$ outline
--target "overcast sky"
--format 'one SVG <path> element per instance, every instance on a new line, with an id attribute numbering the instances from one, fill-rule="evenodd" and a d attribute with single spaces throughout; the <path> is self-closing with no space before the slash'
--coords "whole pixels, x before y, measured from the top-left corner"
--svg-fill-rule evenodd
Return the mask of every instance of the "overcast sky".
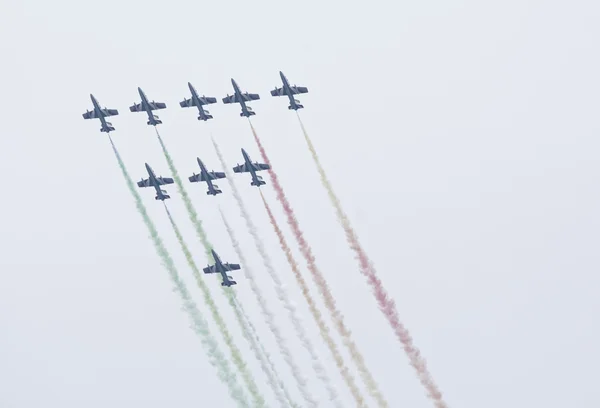
<path id="1" fill-rule="evenodd" d="M 309 87 L 301 114 L 339 197 L 449 405 L 456 408 L 598 407 L 600 250 L 599 73 L 600 6 L 594 1 L 512 0 L 489 2 L 472 0 L 400 2 L 282 1 L 8 1 L 0 5 L 0 108 L 2 123 L 0 154 L 4 196 L 0 208 L 0 406 L 4 408 L 89 407 L 234 407 L 189 325 L 119 171 L 109 143 L 97 120 L 82 120 L 93 92 L 103 107 L 118 109 L 113 137 L 133 178 L 146 177 L 144 161 L 165 177 L 171 175 L 145 114 L 128 112 L 141 85 L 150 99 L 167 103 L 159 129 L 183 178 L 197 171 L 196 156 L 212 170 L 222 171 L 209 137 L 217 139 L 231 167 L 242 161 L 241 147 L 256 161 L 261 158 L 239 106 L 221 104 L 233 77 L 245 91 L 261 94 L 253 121 L 357 343 L 391 407 L 427 408 L 431 405 L 359 272 L 316 172 L 295 117 L 285 99 L 270 97 L 281 69 L 293 83 Z M 325 389 L 319 384 L 278 300 L 233 199 L 229 185 L 223 180 L 219 197 L 206 196 L 206 185 L 186 185 L 215 248 L 225 261 L 238 262 L 218 213 L 220 205 L 235 230 L 251 265 L 315 395 L 326 402 Z M 236 175 L 235 179 L 275 263 L 344 402 L 351 407 L 351 399 L 322 342 L 248 175 Z M 242 270 L 235 272 L 238 293 L 289 388 L 298 395 L 291 376 L 261 315 Z M 139 189 L 148 210 L 198 304 L 204 305 L 161 207 L 150 189 Z M 218 279 L 208 281 L 270 405 L 274 398 L 220 293 Z M 202 267 L 207 262 L 175 187 L 169 186 L 169 205 Z M 215 118 L 207 123 L 196 120 L 197 113 L 178 104 L 188 93 L 188 80 L 203 94 L 219 98 L 209 109 Z M 266 173 L 264 191 L 310 281 Z"/>

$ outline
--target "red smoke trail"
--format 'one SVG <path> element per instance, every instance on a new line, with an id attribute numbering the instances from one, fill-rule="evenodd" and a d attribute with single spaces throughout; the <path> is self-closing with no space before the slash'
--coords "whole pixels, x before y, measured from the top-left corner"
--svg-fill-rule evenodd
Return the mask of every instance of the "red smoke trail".
<path id="1" fill-rule="evenodd" d="M 389 405 L 381 393 L 377 384 L 367 367 L 363 357 L 356 346 L 352 338 L 350 330 L 345 325 L 342 314 L 338 310 L 334 299 L 330 291 L 326 280 L 316 265 L 316 261 L 311 248 L 306 241 L 294 213 L 275 172 L 271 168 L 269 172 L 274 189 L 275 189 L 278 201 L 282 204 L 287 220 L 298 243 L 301 252 L 307 263 L 308 267 L 319 290 L 324 299 L 324 303 L 332 316 L 335 326 L 339 333 L 353 360 L 357 366 L 362 378 L 366 385 L 369 392 L 376 400 L 380 407 L 388 407 Z M 264 162 L 270 165 L 270 161 L 262 144 L 252 124 L 249 119 L 250 126 Z"/>
<path id="2" fill-rule="evenodd" d="M 272 226 L 278 238 L 283 251 L 294 274 L 305 299 L 308 303 L 309 309 L 318 326 L 321 336 L 332 353 L 334 360 L 358 407 L 366 408 L 365 402 L 355 382 L 354 378 L 345 364 L 343 358 L 330 334 L 328 329 L 315 301 L 310 294 L 308 286 L 301 274 L 299 266 L 294 258 L 281 229 L 278 224 L 270 207 L 261 191 L 260 194 Z"/>
<path id="3" fill-rule="evenodd" d="M 410 333 L 400 321 L 395 303 L 389 296 L 379 278 L 374 267 L 360 244 L 355 232 L 351 226 L 348 218 L 342 208 L 339 200 L 335 194 L 322 166 L 318 156 L 299 115 L 297 115 L 306 141 L 321 178 L 321 182 L 327 191 L 330 200 L 336 211 L 338 218 L 344 229 L 349 245 L 356 255 L 361 273 L 366 276 L 376 298 L 380 308 L 390 324 L 409 358 L 410 363 L 416 370 L 421 383 L 426 388 L 428 396 L 433 400 L 437 408 L 447 408 L 447 403 L 442 399 L 442 395 L 427 368 L 425 359 L 420 355 L 420 351 L 414 345 Z"/>

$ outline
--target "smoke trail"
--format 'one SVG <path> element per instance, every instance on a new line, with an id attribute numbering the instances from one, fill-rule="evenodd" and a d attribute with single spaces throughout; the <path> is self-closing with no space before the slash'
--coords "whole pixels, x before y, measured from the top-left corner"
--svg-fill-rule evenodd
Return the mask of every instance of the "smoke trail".
<path id="1" fill-rule="evenodd" d="M 253 378 L 245 362 L 239 349 L 235 344 L 230 332 L 218 309 L 206 284 L 203 279 L 190 251 L 181 233 L 165 203 L 163 202 L 169 220 L 184 254 L 188 264 L 192 270 L 193 274 L 198 286 L 203 294 L 205 302 L 210 312 L 230 351 L 234 363 L 240 372 L 253 398 L 255 407 L 264 407 L 265 403 L 264 399 Z M 235 310 L 239 306 L 233 302 L 233 292 L 224 288 L 226 296 Z"/>
<path id="2" fill-rule="evenodd" d="M 256 247 L 264 262 L 267 269 L 274 278 L 281 285 L 279 278 L 276 274 L 269 256 L 266 251 L 259 236 L 258 237 L 257 229 L 252 220 L 247 210 L 237 187 L 233 181 L 233 177 L 216 141 L 212 137 L 211 139 L 214 147 L 222 167 L 224 170 L 232 190 L 233 195 L 239 207 L 242 217 L 245 220 L 247 227 L 255 242 Z M 334 395 L 335 391 L 332 387 L 330 395 Z M 289 303 L 286 297 L 285 303 Z M 318 372 L 318 367 L 314 369 Z M 325 381 L 329 382 L 328 377 Z M 279 289 L 283 293 L 283 289 Z M 308 346 L 312 348 L 310 344 Z M 310 355 L 314 358 L 314 355 Z"/>
<path id="3" fill-rule="evenodd" d="M 211 250 L 211 246 L 207 236 L 203 228 L 202 223 L 198 217 L 197 213 L 194 208 L 190 198 L 184 187 L 180 177 L 172 159 L 155 125 L 155 131 L 168 164 L 168 165 L 178 189 L 178 191 L 182 197 L 183 201 L 198 237 L 203 245 L 207 256 L 209 260 L 214 261 Z"/>
<path id="4" fill-rule="evenodd" d="M 275 382 L 276 380 L 288 404 L 294 408 L 300 408 L 292 399 L 284 383 L 281 379 L 267 350 L 263 347 L 262 342 L 258 335 L 256 330 L 247 314 L 246 314 L 244 309 L 240 307 L 240 315 L 236 315 L 237 318 L 243 320 L 244 330 L 244 335 L 252 338 L 253 347 L 256 347 L 255 353 L 262 355 L 258 358 L 261 363 L 265 362 Z M 236 303 L 237 299 L 235 299 Z"/>
<path id="5" fill-rule="evenodd" d="M 295 407 L 281 381 L 278 383 L 276 371 L 274 369 L 268 355 L 264 353 L 264 349 L 260 343 L 260 339 L 254 331 L 254 329 L 250 322 L 248 317 L 243 308 L 242 303 L 238 302 L 236 295 L 228 296 L 228 300 L 235 313 L 236 319 L 242 329 L 242 333 L 248 342 L 256 358 L 259 362 L 263 371 L 267 377 L 268 382 L 275 394 L 277 400 L 282 408 L 290 406 Z"/>
<path id="6" fill-rule="evenodd" d="M 350 390 L 353 397 L 358 407 L 366 407 L 365 401 L 359 390 L 351 373 L 344 363 L 343 358 L 332 338 L 320 312 L 314 300 L 310 294 L 306 282 L 300 273 L 298 265 L 276 220 L 266 200 L 261 191 L 261 197 L 270 220 L 282 248 L 299 285 L 315 321 L 323 338 L 334 358 L 336 365 Z"/>
<path id="7" fill-rule="evenodd" d="M 415 369 L 422 385 L 426 388 L 428 396 L 433 400 L 437 408 L 447 408 L 447 405 L 442 398 L 442 394 L 433 379 L 427 368 L 426 362 L 417 347 L 413 345 L 413 340 L 409 332 L 401 322 L 394 302 L 389 296 L 383 285 L 378 277 L 375 269 L 359 242 L 358 238 L 347 216 L 343 210 L 340 202 L 335 194 L 322 166 L 316 151 L 300 118 L 298 112 L 296 112 L 302 130 L 313 159 L 320 175 L 321 181 L 327 192 L 331 202 L 335 209 L 339 221 L 344 229 L 350 248 L 355 251 L 356 257 L 359 263 L 361 273 L 366 276 L 372 288 L 381 310 L 389 322 L 409 358 L 411 364 Z"/>
<path id="8" fill-rule="evenodd" d="M 318 357 L 317 353 L 309 339 L 295 307 L 291 302 L 286 290 L 280 278 L 273 265 L 270 257 L 264 247 L 255 227 L 250 218 L 235 186 L 231 183 L 237 201 L 247 225 L 250 233 L 253 237 L 259 253 L 263 260 L 266 269 L 276 286 L 276 293 L 279 300 L 281 301 L 288 313 L 296 334 L 301 343 L 311 356 L 311 360 L 312 366 L 316 373 L 318 378 L 323 382 L 333 405 L 341 408 L 339 397 Z M 228 166 L 223 166 L 228 173 Z M 230 173 L 230 181 L 233 180 Z"/>
<path id="9" fill-rule="evenodd" d="M 269 328 L 274 335 L 285 360 L 290 367 L 293 375 L 298 384 L 300 391 L 305 402 L 312 407 L 319 406 L 314 397 L 307 388 L 307 384 L 305 379 L 302 375 L 299 368 L 295 362 L 292 354 L 287 345 L 286 341 L 283 337 L 279 328 L 277 327 L 273 313 L 269 310 L 260 288 L 255 281 L 252 269 L 246 259 L 232 229 L 224 216 L 222 218 L 235 251 L 241 264 L 245 266 L 246 275 L 251 288 L 258 302 Z"/>
<path id="10" fill-rule="evenodd" d="M 236 374 L 230 369 L 228 361 L 220 350 L 216 341 L 210 332 L 207 323 L 201 314 L 184 283 L 180 278 L 173 261 L 159 236 L 155 226 L 147 213 L 146 209 L 124 164 L 111 137 L 109 136 L 112 148 L 129 190 L 135 201 L 137 209 L 150 233 L 156 252 L 160 256 L 163 266 L 167 269 L 175 290 L 181 297 L 183 304 L 183 308 L 187 313 L 191 321 L 191 327 L 200 338 L 202 344 L 206 348 L 210 363 L 217 369 L 219 379 L 224 382 L 231 396 L 240 408 L 245 408 L 250 406 L 244 391 L 238 384 Z"/>
<path id="11" fill-rule="evenodd" d="M 380 407 L 388 407 L 389 405 L 381 393 L 377 384 L 367 367 L 363 357 L 352 339 L 351 333 L 345 324 L 342 316 L 337 307 L 326 280 L 316 265 L 316 261 L 311 248 L 305 239 L 302 231 L 296 218 L 293 210 L 278 179 L 277 175 L 271 167 L 269 172 L 278 200 L 282 205 L 289 224 L 300 248 L 301 253 L 307 262 L 308 267 L 319 290 L 324 299 L 324 303 L 331 314 L 336 328 L 341 336 L 345 345 L 348 349 L 353 360 L 357 366 L 362 378 L 366 385 L 369 392 L 376 400 Z M 270 161 L 262 144 L 250 120 L 249 122 L 253 135 L 261 153 L 262 158 L 265 163 L 270 164 Z"/>

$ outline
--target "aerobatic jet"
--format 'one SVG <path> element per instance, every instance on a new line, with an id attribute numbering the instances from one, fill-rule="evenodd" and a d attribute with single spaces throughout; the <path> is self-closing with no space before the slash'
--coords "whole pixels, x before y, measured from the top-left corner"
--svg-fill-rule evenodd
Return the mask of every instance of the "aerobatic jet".
<path id="1" fill-rule="evenodd" d="M 196 182 L 207 182 L 208 188 L 207 195 L 211 195 L 215 196 L 218 194 L 222 193 L 222 192 L 215 183 L 214 185 L 212 181 L 213 180 L 227 177 L 224 172 L 213 172 L 215 171 L 208 172 L 205 166 L 201 160 L 197 156 L 197 161 L 201 170 L 200 174 L 195 173 L 189 177 L 189 181 L 193 183 Z"/>
<path id="2" fill-rule="evenodd" d="M 231 277 L 227 275 L 227 272 L 241 269 L 239 264 L 222 263 L 222 262 L 216 252 L 212 248 L 211 250 L 212 254 L 215 260 L 215 265 L 209 265 L 205 268 L 203 268 L 203 272 L 207 274 L 214 273 L 220 273 L 223 279 L 221 285 L 229 287 L 238 283 L 231 278 Z"/>
<path id="3" fill-rule="evenodd" d="M 267 183 L 261 177 L 255 173 L 258 171 L 267 170 L 271 168 L 270 165 L 256 162 L 252 163 L 250 158 L 244 149 L 241 149 L 245 162 L 243 165 L 238 165 L 232 169 L 236 173 L 241 173 L 248 172 L 252 175 L 252 180 L 251 185 L 259 187 Z"/>
<path id="4" fill-rule="evenodd" d="M 305 87 L 294 86 L 290 86 L 289 82 L 283 73 L 280 70 L 280 76 L 282 80 L 283 84 L 283 88 L 276 88 L 270 92 L 272 96 L 283 96 L 285 95 L 289 98 L 290 102 L 288 109 L 298 111 L 296 110 L 300 109 L 305 107 L 299 103 L 301 102 L 294 98 L 294 95 L 299 94 L 308 93 L 308 89 Z"/>
<path id="5" fill-rule="evenodd" d="M 143 111 L 147 113 L 149 120 L 146 124 L 156 126 L 162 123 L 158 116 L 152 113 L 153 109 L 154 110 L 166 109 L 166 104 L 161 102 L 149 101 L 145 94 L 139 86 L 138 91 L 141 99 L 141 103 L 135 103 L 129 108 L 131 112 L 141 112 Z"/>
<path id="6" fill-rule="evenodd" d="M 239 87 L 233 78 L 231 80 L 235 92 L 234 95 L 227 95 L 223 100 L 223 104 L 238 103 L 241 105 L 242 111 L 239 116 L 249 117 L 256 114 L 252 110 L 246 103 L 246 102 L 260 99 L 260 96 L 257 94 L 249 94 L 248 92 L 242 93 Z"/>
<path id="7" fill-rule="evenodd" d="M 179 104 L 183 108 L 196 106 L 199 112 L 198 120 L 206 121 L 213 118 L 209 111 L 204 109 L 202 105 L 212 104 L 217 102 L 217 99 L 213 97 L 199 96 L 197 92 L 190 82 L 188 82 L 188 86 L 191 92 L 192 97 L 189 99 L 185 99 Z"/>
<path id="8" fill-rule="evenodd" d="M 88 110 L 82 115 L 84 119 L 92 119 L 96 118 L 100 120 L 101 124 L 101 128 L 100 131 L 108 133 L 115 130 L 115 129 L 111 123 L 106 121 L 106 117 L 118 115 L 118 110 L 114 109 L 101 108 L 100 105 L 94 96 L 90 94 L 94 109 L 91 111 Z"/>
<path id="9" fill-rule="evenodd" d="M 148 179 L 142 179 L 137 183 L 138 187 L 154 187 L 157 194 L 155 199 L 163 201 L 170 198 L 166 191 L 160 188 L 161 185 L 171 184 L 175 183 L 173 179 L 160 176 L 161 177 L 156 177 L 154 172 L 150 166 L 145 162 L 145 166 L 149 175 Z"/>

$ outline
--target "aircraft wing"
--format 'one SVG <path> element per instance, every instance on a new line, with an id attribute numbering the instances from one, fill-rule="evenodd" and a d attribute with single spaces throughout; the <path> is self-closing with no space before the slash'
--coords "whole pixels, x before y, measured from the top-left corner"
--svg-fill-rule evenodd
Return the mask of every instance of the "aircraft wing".
<path id="1" fill-rule="evenodd" d="M 271 168 L 270 165 L 256 162 L 255 161 L 252 165 L 255 171 L 267 170 Z M 235 173 L 239 173 L 250 172 L 250 170 L 246 164 L 244 162 L 244 164 L 234 167 L 233 170 Z"/>
<path id="2" fill-rule="evenodd" d="M 274 96 L 281 96 L 285 95 L 284 89 L 282 88 L 275 88 L 275 89 L 271 91 L 271 95 Z"/>
<path id="3" fill-rule="evenodd" d="M 207 274 L 214 273 L 218 273 L 217 268 L 216 270 L 216 265 L 210 265 L 212 266 L 208 266 L 204 268 L 203 267 L 203 272 Z"/>
<path id="4" fill-rule="evenodd" d="M 157 110 L 164 109 L 166 108 L 166 104 L 161 102 L 157 102 L 151 101 L 153 102 L 149 102 L 150 108 L 152 110 Z"/>
<path id="5" fill-rule="evenodd" d="M 235 173 L 239 173 L 248 172 L 250 171 L 247 167 L 245 163 L 244 164 L 238 165 L 233 168 L 233 170 Z"/>
<path id="6" fill-rule="evenodd" d="M 238 270 L 242 268 L 239 266 L 241 265 L 237 264 L 224 263 L 225 268 L 230 271 L 234 270 Z"/>
<path id="7" fill-rule="evenodd" d="M 233 94 L 235 95 L 229 95 L 223 98 L 222 100 L 224 104 L 239 103 L 240 101 L 238 97 L 237 99 L 237 94 Z"/>
<path id="8" fill-rule="evenodd" d="M 139 112 L 144 111 L 143 106 L 142 108 L 142 103 L 137 103 L 129 107 L 130 111 L 133 112 Z"/>
<path id="9" fill-rule="evenodd" d="M 290 87 L 292 94 L 299 94 L 308 93 L 308 89 L 305 87 L 299 87 L 294 85 Z"/>
<path id="10" fill-rule="evenodd" d="M 141 181 L 137 182 L 138 187 L 150 187 L 151 185 L 149 179 L 142 179 Z"/>
<path id="11" fill-rule="evenodd" d="M 212 104 L 217 102 L 217 99 L 213 97 L 207 97 L 203 96 L 198 98 L 200 102 L 201 106 L 202 105 Z M 184 101 L 180 102 L 180 106 L 183 107 L 188 107 L 197 106 L 193 98 L 189 98 L 191 99 L 184 99 Z"/>
<path id="12" fill-rule="evenodd" d="M 151 101 L 153 102 L 149 102 L 150 110 L 158 110 L 167 108 L 165 103 L 157 102 Z M 129 107 L 131 112 L 138 112 L 145 111 L 145 107 L 143 103 L 137 103 Z"/>
<path id="13" fill-rule="evenodd" d="M 263 170 L 267 170 L 271 168 L 270 165 L 256 162 L 255 162 L 251 164 L 253 164 L 255 170 L 258 171 Z"/>
<path id="14" fill-rule="evenodd" d="M 257 94 L 250 94 L 246 92 L 247 93 L 242 94 L 243 97 L 245 101 L 259 100 L 260 98 L 261 97 Z"/>
<path id="15" fill-rule="evenodd" d="M 156 179 L 159 185 L 171 184 L 175 181 L 171 178 L 161 177 L 157 177 Z M 152 184 L 149 179 L 143 179 L 136 184 L 140 187 L 148 187 L 152 186 Z"/>
<path id="16" fill-rule="evenodd" d="M 84 119 L 93 119 L 98 118 L 98 116 L 95 109 L 87 112 L 82 115 Z M 118 110 L 114 109 L 109 109 L 103 108 L 102 111 L 104 115 L 104 116 L 108 117 L 109 116 L 113 116 L 118 115 Z"/>
<path id="17" fill-rule="evenodd" d="M 199 99 L 202 103 L 203 105 L 208 104 L 213 104 L 217 102 L 217 99 L 213 97 L 209 97 L 203 96 L 201 97 L 199 97 Z"/>
<path id="18" fill-rule="evenodd" d="M 189 177 L 190 182 L 203 182 L 207 181 L 206 176 L 205 178 L 204 173 L 199 173 L 201 174 L 195 174 Z M 224 178 L 226 177 L 225 173 L 221 172 L 208 172 L 208 173 L 210 180 L 221 179 L 219 178 Z"/>
<path id="19" fill-rule="evenodd" d="M 189 98 L 191 99 L 185 99 L 179 103 L 182 108 L 196 106 L 196 105 L 193 98 Z"/>
<path id="20" fill-rule="evenodd" d="M 161 177 L 157 177 L 156 179 L 159 185 L 171 184 L 175 183 L 174 182 L 173 178 Z"/>

